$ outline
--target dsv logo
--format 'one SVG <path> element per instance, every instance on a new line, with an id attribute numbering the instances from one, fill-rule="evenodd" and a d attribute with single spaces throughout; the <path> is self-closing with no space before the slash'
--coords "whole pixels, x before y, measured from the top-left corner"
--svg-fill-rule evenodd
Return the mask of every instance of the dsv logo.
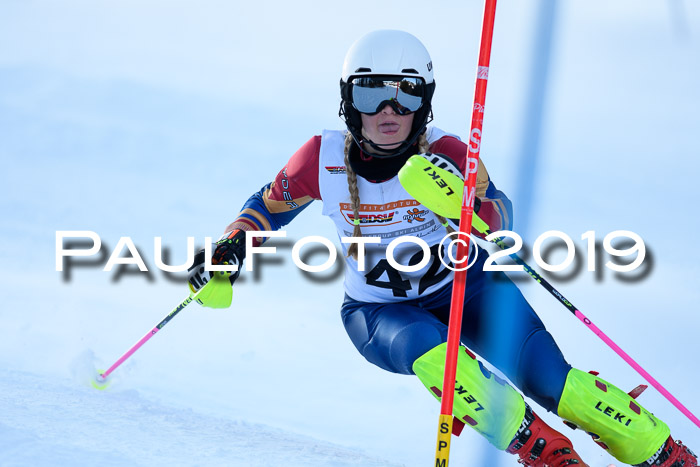
<path id="1" fill-rule="evenodd" d="M 389 213 L 365 214 L 359 214 L 359 220 L 361 224 L 384 223 L 392 223 L 394 216 L 394 211 Z M 355 218 L 353 214 L 348 214 L 349 223 L 350 222 L 354 221 Z"/>

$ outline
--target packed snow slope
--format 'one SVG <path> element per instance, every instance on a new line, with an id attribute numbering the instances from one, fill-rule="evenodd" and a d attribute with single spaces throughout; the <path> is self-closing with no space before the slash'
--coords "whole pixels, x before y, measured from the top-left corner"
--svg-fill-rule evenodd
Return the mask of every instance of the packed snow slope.
<path id="1" fill-rule="evenodd" d="M 388 466 L 401 464 L 365 454 L 361 451 L 267 426 L 166 405 L 144 398 L 135 390 L 97 392 L 86 386 L 76 386 L 75 381 L 43 378 L 33 374 L 3 370 L 0 381 L 1 399 L 5 408 L 0 426 L 1 465 L 103 465 L 108 466 L 131 465 L 282 465 L 296 466 L 321 465 L 344 466 Z"/>

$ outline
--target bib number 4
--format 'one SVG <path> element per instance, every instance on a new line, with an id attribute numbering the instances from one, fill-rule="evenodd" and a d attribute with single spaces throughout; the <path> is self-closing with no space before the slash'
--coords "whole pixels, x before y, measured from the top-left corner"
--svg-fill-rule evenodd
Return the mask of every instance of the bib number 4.
<path id="1" fill-rule="evenodd" d="M 401 272 L 392 267 L 386 258 L 382 259 L 365 275 L 367 284 L 373 286 L 386 289 L 390 289 L 395 297 L 407 297 L 407 291 L 411 290 L 412 286 L 410 281 L 402 276 Z M 444 245 L 434 245 L 430 247 L 431 258 L 431 262 L 425 273 L 420 279 L 418 285 L 418 295 L 422 294 L 428 288 L 440 282 L 448 276 L 451 271 L 447 267 L 443 267 L 438 255 L 444 256 Z M 408 266 L 417 265 L 423 257 L 423 251 L 419 251 L 409 259 Z M 385 275 L 386 280 L 379 279 Z"/>

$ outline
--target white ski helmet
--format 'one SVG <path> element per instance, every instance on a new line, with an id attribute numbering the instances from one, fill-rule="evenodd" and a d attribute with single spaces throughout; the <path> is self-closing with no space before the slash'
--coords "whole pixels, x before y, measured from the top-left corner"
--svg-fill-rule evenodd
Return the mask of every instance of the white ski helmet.
<path id="1" fill-rule="evenodd" d="M 429 53 L 421 42 L 414 36 L 406 32 L 397 30 L 379 30 L 368 33 L 357 40 L 349 49 L 345 58 L 340 82 L 341 102 L 339 114 L 344 119 L 348 129 L 358 144 L 364 141 L 377 150 L 383 150 L 371 141 L 363 139 L 361 132 L 361 121 L 360 112 L 353 102 L 353 81 L 359 78 L 372 76 L 413 78 L 419 85 L 420 108 L 413 110 L 414 116 L 412 128 L 408 138 L 386 158 L 401 153 L 417 141 L 418 136 L 424 132 L 428 122 L 432 119 L 431 101 L 435 86 L 432 63 Z M 389 100 L 381 106 L 389 104 L 398 111 L 396 104 Z"/>
<path id="2" fill-rule="evenodd" d="M 414 36 L 406 32 L 398 30 L 379 30 L 368 33 L 357 40 L 350 48 L 345 57 L 341 78 L 346 82 L 351 78 L 364 75 L 418 76 L 424 79 L 425 83 L 430 83 L 434 81 L 430 55 L 422 43 Z"/>

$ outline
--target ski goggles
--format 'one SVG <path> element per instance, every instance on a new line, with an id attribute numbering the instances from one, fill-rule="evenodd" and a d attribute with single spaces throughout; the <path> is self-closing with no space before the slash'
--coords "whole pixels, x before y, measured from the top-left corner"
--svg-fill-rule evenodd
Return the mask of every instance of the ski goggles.
<path id="1" fill-rule="evenodd" d="M 352 87 L 351 92 L 352 104 L 355 109 L 364 114 L 373 115 L 381 111 L 386 105 L 390 105 L 399 115 L 407 115 L 416 111 L 422 106 L 426 90 L 426 86 L 422 78 L 381 76 L 355 77 L 351 82 Z"/>

